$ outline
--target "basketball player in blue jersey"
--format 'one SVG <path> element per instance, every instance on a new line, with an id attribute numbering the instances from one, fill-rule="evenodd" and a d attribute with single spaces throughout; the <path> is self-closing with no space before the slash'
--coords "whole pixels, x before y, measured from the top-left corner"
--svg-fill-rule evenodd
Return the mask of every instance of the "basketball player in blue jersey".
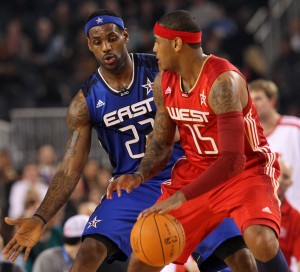
<path id="1" fill-rule="evenodd" d="M 157 59 L 152 55 L 144 54 L 129 54 L 126 45 L 128 41 L 128 33 L 121 18 L 114 13 L 106 10 L 100 10 L 89 17 L 85 26 L 85 30 L 89 48 L 101 66 L 86 82 L 70 104 L 67 115 L 67 125 L 70 133 L 65 154 L 62 162 L 49 187 L 48 192 L 34 215 L 30 218 L 13 220 L 9 218 L 4 219 L 8 224 L 18 226 L 17 232 L 3 250 L 5 257 L 13 262 L 24 249 L 24 261 L 26 261 L 31 249 L 39 240 L 45 226 L 66 202 L 76 186 L 81 175 L 90 150 L 92 131 L 93 127 L 97 132 L 100 143 L 107 152 L 114 170 L 113 178 L 125 173 L 133 173 L 143 181 L 143 177 L 140 173 L 135 172 L 145 151 L 147 136 L 152 130 L 156 111 L 152 94 L 152 83 L 158 71 Z M 140 212 L 154 204 L 161 193 L 160 185 L 164 182 L 169 182 L 172 165 L 184 153 L 176 142 L 174 151 L 166 168 L 149 182 L 145 183 L 129 194 L 125 192 L 121 198 L 116 196 L 111 200 L 103 198 L 100 204 L 91 216 L 84 230 L 82 244 L 71 271 L 96 271 L 103 261 L 111 262 L 115 260 L 125 260 L 131 255 L 130 240 L 130 231 Z M 242 240 L 232 242 L 229 238 L 240 237 L 239 232 L 232 228 L 230 221 L 217 229 L 212 235 L 207 237 L 207 243 L 202 244 L 195 253 L 202 271 L 217 271 L 206 269 L 204 265 L 208 266 L 203 257 L 209 261 L 209 255 L 216 258 L 223 264 L 227 264 L 236 271 L 256 271 L 248 269 L 255 262 Z M 220 239 L 224 233 L 229 234 Z M 224 242 L 228 243 L 220 249 Z"/>

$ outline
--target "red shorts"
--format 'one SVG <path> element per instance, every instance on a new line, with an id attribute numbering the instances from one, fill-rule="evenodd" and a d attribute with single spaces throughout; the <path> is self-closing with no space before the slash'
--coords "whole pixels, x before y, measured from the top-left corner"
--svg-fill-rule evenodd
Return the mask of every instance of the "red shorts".
<path id="1" fill-rule="evenodd" d="M 185 263 L 198 244 L 226 217 L 232 217 L 242 233 L 247 227 L 257 224 L 269 226 L 279 235 L 281 215 L 280 212 L 280 203 L 277 197 L 277 192 L 278 184 L 276 179 L 279 173 L 278 169 L 274 169 L 273 173 L 276 173 L 276 177 L 272 179 L 269 175 L 261 174 L 261 169 L 256 166 L 246 170 L 239 176 L 217 187 L 211 191 L 185 203 L 179 208 L 169 212 L 180 221 L 185 231 L 186 237 L 186 244 L 183 252 L 176 262 L 181 264 Z M 167 198 L 188 183 L 194 181 L 196 177 L 200 176 L 203 170 L 190 164 L 186 159 L 182 159 L 174 166 L 170 185 L 164 183 L 162 186 L 163 193 L 158 202 Z"/>

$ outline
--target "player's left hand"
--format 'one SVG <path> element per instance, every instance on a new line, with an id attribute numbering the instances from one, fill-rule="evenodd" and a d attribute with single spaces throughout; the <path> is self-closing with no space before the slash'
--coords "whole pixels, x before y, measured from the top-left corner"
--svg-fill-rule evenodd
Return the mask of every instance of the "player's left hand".
<path id="1" fill-rule="evenodd" d="M 178 191 L 170 197 L 165 200 L 162 201 L 155 204 L 151 207 L 147 209 L 146 209 L 140 213 L 138 219 L 144 216 L 147 216 L 152 213 L 158 213 L 160 214 L 167 213 L 172 210 L 175 209 L 179 208 L 181 205 L 187 201 L 184 194 L 182 192 Z"/>
<path id="2" fill-rule="evenodd" d="M 106 192 L 107 198 L 108 199 L 112 199 L 112 197 L 113 191 L 117 191 L 118 196 L 119 198 L 122 194 L 122 189 L 125 189 L 127 193 L 130 193 L 142 183 L 141 176 L 140 176 L 136 174 L 124 174 L 112 180 L 109 184 L 107 188 L 107 194 Z"/>

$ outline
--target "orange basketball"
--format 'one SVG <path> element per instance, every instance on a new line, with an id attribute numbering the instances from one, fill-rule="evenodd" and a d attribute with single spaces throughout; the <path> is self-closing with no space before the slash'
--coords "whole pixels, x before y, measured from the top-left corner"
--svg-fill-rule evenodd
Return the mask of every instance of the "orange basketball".
<path id="1" fill-rule="evenodd" d="M 135 224 L 131 232 L 130 242 L 133 251 L 138 258 L 143 262 L 152 266 L 161 267 L 159 266 L 164 266 L 177 259 L 183 250 L 185 243 L 185 233 L 183 228 L 179 221 L 169 214 L 161 214 L 153 213 L 148 216 L 140 218 Z"/>

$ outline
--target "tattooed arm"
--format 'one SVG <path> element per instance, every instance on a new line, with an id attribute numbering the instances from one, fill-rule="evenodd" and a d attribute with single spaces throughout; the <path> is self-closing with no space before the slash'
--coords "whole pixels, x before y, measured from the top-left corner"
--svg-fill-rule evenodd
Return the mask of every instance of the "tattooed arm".
<path id="1" fill-rule="evenodd" d="M 17 232 L 2 251 L 5 255 L 5 259 L 12 257 L 11 260 L 13 263 L 25 247 L 24 261 L 26 261 L 32 248 L 39 240 L 42 234 L 45 225 L 43 221 L 49 222 L 51 219 L 66 202 L 71 194 L 74 190 L 79 180 L 90 150 L 91 140 L 91 127 L 88 110 L 86 105 L 85 98 L 80 90 L 71 103 L 67 115 L 67 126 L 70 133 L 65 154 L 62 162 L 51 182 L 45 197 L 40 206 L 36 212 L 38 215 L 31 218 L 19 219 L 14 220 L 9 218 L 4 218 L 7 224 L 18 226 Z"/>
<path id="2" fill-rule="evenodd" d="M 36 213 L 44 217 L 48 222 L 66 202 L 75 188 L 80 178 L 90 150 L 91 140 L 91 126 L 87 106 L 81 90 L 72 101 L 68 110 L 67 117 L 67 125 L 69 132 L 69 137 L 64 157 L 61 164 L 53 178 L 46 195 Z"/>
<path id="3" fill-rule="evenodd" d="M 229 71 L 224 73 L 217 77 L 211 88 L 208 99 L 209 104 L 213 111 L 218 115 L 223 113 L 237 111 L 241 111 L 247 104 L 248 100 L 248 96 L 246 84 L 245 80 L 236 72 Z"/>
<path id="4" fill-rule="evenodd" d="M 154 124 L 153 134 L 145 152 L 144 156 L 137 171 L 139 174 L 128 175 L 128 174 L 123 175 L 113 180 L 109 185 L 107 191 L 107 196 L 110 200 L 112 197 L 112 192 L 116 190 L 118 192 L 118 196 L 121 196 L 121 189 L 126 189 L 127 192 L 130 192 L 144 182 L 159 173 L 166 165 L 170 157 L 173 148 L 176 129 L 176 125 L 169 116 L 164 104 L 164 99 L 161 88 L 161 74 L 159 73 L 154 80 L 153 91 L 154 101 L 157 108 Z"/>
<path id="5" fill-rule="evenodd" d="M 144 156 L 137 171 L 143 174 L 145 181 L 149 179 L 159 173 L 166 165 L 170 157 L 173 148 L 175 136 L 176 129 L 176 125 L 170 117 L 165 107 L 163 94 L 161 88 L 161 74 L 158 74 L 155 79 L 153 87 L 153 92 L 154 100 L 157 110 L 155 118 L 153 133 L 152 139 L 148 145 Z"/>

